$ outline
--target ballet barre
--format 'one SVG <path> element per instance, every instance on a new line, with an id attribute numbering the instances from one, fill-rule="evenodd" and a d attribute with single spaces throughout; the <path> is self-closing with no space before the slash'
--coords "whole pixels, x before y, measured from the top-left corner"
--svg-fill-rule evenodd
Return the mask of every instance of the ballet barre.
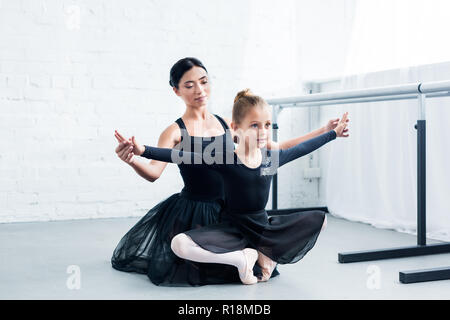
<path id="1" fill-rule="evenodd" d="M 446 97 L 450 96 L 450 80 L 442 81 L 417 83 L 352 90 L 310 94 L 293 97 L 267 99 L 268 104 L 272 106 L 273 140 L 277 142 L 278 115 L 284 108 L 301 107 L 309 107 L 329 105 L 401 100 L 416 100 L 418 107 L 418 118 L 415 127 L 417 131 L 417 245 L 404 247 L 362 251 L 338 253 L 338 262 L 347 263 L 407 257 L 437 254 L 450 253 L 450 243 L 426 244 L 426 126 L 425 111 L 427 98 Z M 399 271 L 399 282 L 404 283 L 412 283 L 439 280 L 450 279 L 450 266 L 438 268 L 403 271 Z M 276 174 L 273 179 L 272 192 L 272 210 L 277 210 L 278 180 Z"/>

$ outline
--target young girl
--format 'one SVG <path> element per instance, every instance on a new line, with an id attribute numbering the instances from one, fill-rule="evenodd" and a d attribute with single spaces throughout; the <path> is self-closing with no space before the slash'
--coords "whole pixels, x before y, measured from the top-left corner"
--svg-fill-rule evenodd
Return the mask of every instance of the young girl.
<path id="1" fill-rule="evenodd" d="M 342 118 L 336 128 L 319 136 L 285 150 L 267 150 L 266 146 L 271 128 L 271 114 L 267 104 L 261 97 L 253 95 L 249 90 L 238 92 L 233 108 L 231 126 L 237 135 L 239 144 L 234 151 L 232 146 L 227 145 L 225 150 L 211 150 L 210 154 L 163 148 L 145 146 L 144 151 L 140 156 L 165 162 L 182 163 L 189 166 L 206 167 L 219 173 L 223 178 L 226 198 L 224 215 L 221 223 L 211 225 L 181 233 L 172 239 L 171 247 L 175 254 L 182 258 L 198 262 L 227 264 L 237 267 L 240 279 L 245 284 L 255 284 L 258 280 L 253 273 L 253 267 L 257 260 L 263 271 L 263 275 L 260 280 L 265 281 L 269 279 L 277 263 L 284 264 L 297 262 L 313 247 L 325 222 L 325 214 L 321 211 L 311 211 L 269 216 L 265 210 L 269 194 L 271 180 L 278 167 L 309 153 L 339 136 L 343 136 L 347 123 L 347 112 Z"/>

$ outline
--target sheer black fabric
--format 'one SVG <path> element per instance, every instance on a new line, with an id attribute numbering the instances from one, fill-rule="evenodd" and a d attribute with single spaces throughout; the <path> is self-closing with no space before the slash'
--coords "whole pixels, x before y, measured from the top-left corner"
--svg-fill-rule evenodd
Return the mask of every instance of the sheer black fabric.
<path id="1" fill-rule="evenodd" d="M 154 284 L 164 286 L 198 286 L 210 284 L 240 283 L 238 272 L 235 267 L 222 264 L 215 264 L 199 263 L 181 259 L 172 252 L 170 245 L 172 238 L 179 233 L 221 222 L 221 213 L 224 203 L 223 180 L 219 173 L 203 168 L 194 168 L 180 164 L 179 169 L 185 183 L 183 190 L 169 197 L 151 209 L 122 237 L 114 251 L 111 259 L 112 267 L 119 271 L 145 273 Z M 187 142 L 192 150 L 203 150 L 213 143 L 226 143 L 227 133 L 221 136 L 203 139 L 190 139 L 181 118 L 176 121 L 180 127 L 182 134 L 182 142 Z M 225 121 L 216 115 L 226 131 L 228 128 Z M 254 269 L 255 274 L 262 274 L 257 264 Z M 274 276 L 279 275 L 278 271 L 274 271 Z"/>
<path id="2" fill-rule="evenodd" d="M 235 267 L 215 264 L 202 264 L 180 259 L 172 251 L 170 245 L 172 238 L 177 234 L 185 231 L 220 222 L 220 215 L 221 207 L 220 202 L 192 200 L 182 193 L 177 193 L 156 205 L 130 229 L 120 241 L 113 253 L 111 261 L 114 268 L 121 271 L 142 273 L 147 275 L 154 284 L 170 286 L 190 286 L 238 282 L 240 281 Z"/>
<path id="3" fill-rule="evenodd" d="M 295 263 L 304 257 L 314 246 L 320 233 L 325 217 L 325 212 L 317 210 L 315 211 L 308 211 L 296 212 L 284 215 L 274 215 L 268 216 L 265 211 L 246 213 L 227 214 L 226 219 L 221 223 L 209 225 L 198 229 L 190 230 L 185 232 L 192 240 L 205 249 L 217 253 L 222 253 L 240 250 L 250 247 L 256 249 L 280 264 Z"/>
<path id="4" fill-rule="evenodd" d="M 202 247 L 213 252 L 221 253 L 240 250 L 246 247 L 254 248 L 280 264 L 294 263 L 301 259 L 314 245 L 320 233 L 325 217 L 325 213 L 321 211 L 305 211 L 269 217 L 264 209 L 267 204 L 272 177 L 279 167 L 313 151 L 330 141 L 336 139 L 336 132 L 332 130 L 328 132 L 286 150 L 273 150 L 261 149 L 263 158 L 260 166 L 256 168 L 249 168 L 242 163 L 232 149 L 228 149 L 220 155 L 216 155 L 214 163 L 205 160 L 207 155 L 200 153 L 182 151 L 171 149 L 145 146 L 146 150 L 142 156 L 168 162 L 174 162 L 187 159 L 191 166 L 213 170 L 221 174 L 224 180 L 225 200 L 225 210 L 222 216 L 222 223 L 207 226 L 185 232 L 195 242 Z"/>

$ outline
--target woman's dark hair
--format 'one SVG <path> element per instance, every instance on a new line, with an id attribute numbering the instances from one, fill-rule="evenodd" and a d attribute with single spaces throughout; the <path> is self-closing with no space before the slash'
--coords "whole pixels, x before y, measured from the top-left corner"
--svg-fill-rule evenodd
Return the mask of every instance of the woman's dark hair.
<path id="1" fill-rule="evenodd" d="M 170 78 L 169 83 L 172 87 L 179 88 L 178 85 L 180 80 L 184 74 L 186 72 L 195 66 L 203 68 L 207 73 L 207 70 L 200 60 L 197 59 L 192 57 L 187 57 L 182 59 L 181 59 L 175 63 L 172 67 L 170 71 Z"/>

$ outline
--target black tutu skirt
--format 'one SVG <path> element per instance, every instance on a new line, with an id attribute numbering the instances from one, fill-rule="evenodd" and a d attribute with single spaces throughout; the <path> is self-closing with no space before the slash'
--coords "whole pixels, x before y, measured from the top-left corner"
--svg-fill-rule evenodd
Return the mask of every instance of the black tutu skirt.
<path id="1" fill-rule="evenodd" d="M 258 250 L 273 260 L 280 264 L 294 263 L 302 259 L 305 255 L 315 244 L 322 228 L 325 217 L 325 212 L 319 210 L 296 212 L 285 214 L 275 214 L 269 216 L 265 210 L 249 213 L 222 213 L 222 223 L 220 223 L 185 232 L 195 242 L 204 249 L 217 253 L 223 253 L 238 250 L 249 247 Z"/>
<path id="2" fill-rule="evenodd" d="M 198 286 L 210 284 L 240 283 L 239 275 L 236 267 L 224 264 L 200 263 L 182 259 L 175 255 L 171 249 L 171 241 L 174 236 L 183 232 L 221 223 L 221 212 L 223 207 L 221 201 L 194 200 L 182 192 L 173 195 L 161 202 L 151 209 L 122 237 L 114 251 L 111 259 L 112 267 L 117 270 L 128 272 L 135 272 L 147 275 L 154 284 L 164 286 Z M 256 264 L 254 270 L 255 275 L 261 275 L 261 268 Z M 280 274 L 275 269 L 273 276 Z"/>

